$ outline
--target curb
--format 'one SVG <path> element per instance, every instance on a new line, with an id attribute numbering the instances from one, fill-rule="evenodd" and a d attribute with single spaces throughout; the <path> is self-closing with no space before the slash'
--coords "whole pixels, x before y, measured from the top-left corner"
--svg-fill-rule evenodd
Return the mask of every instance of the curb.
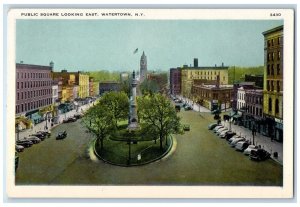
<path id="1" fill-rule="evenodd" d="M 124 167 L 129 167 L 140 166 L 152 163 L 162 159 L 170 152 L 173 146 L 173 138 L 170 134 L 170 140 L 171 142 L 167 150 L 160 156 L 154 159 L 143 163 L 137 164 L 126 165 L 124 164 L 115 163 L 105 159 L 98 154 L 95 147 L 96 142 L 96 138 L 93 142 L 94 142 L 93 145 L 93 150 L 95 155 L 105 163 L 106 163 L 117 166 Z"/>

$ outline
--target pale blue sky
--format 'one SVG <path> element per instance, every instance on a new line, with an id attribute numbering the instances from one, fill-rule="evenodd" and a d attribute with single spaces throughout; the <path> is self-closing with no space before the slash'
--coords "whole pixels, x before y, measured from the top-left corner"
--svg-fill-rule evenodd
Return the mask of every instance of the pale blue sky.
<path id="1" fill-rule="evenodd" d="M 186 64 L 193 64 L 193 58 L 198 58 L 199 66 L 206 66 L 221 65 L 222 61 L 226 66 L 258 66 L 264 64 L 264 45 L 262 32 L 283 24 L 283 21 L 276 21 L 259 20 L 255 21 L 237 20 L 161 20 L 17 20 L 16 51 L 16 62 L 23 61 L 28 64 L 48 65 L 51 60 L 55 63 L 55 70 L 67 69 L 68 71 L 104 70 L 130 71 L 139 69 L 139 62 L 141 54 L 144 50 L 148 60 L 148 70 L 166 70 Z M 135 48 L 139 48 L 138 54 L 133 54 Z"/>

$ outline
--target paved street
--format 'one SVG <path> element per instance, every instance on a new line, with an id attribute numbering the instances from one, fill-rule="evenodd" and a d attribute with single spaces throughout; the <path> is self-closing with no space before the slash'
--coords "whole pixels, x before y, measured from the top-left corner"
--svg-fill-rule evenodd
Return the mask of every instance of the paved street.
<path id="1" fill-rule="evenodd" d="M 280 186 L 283 184 L 282 179 L 283 174 L 281 165 L 271 159 L 266 161 L 260 162 L 251 161 L 248 157 L 230 147 L 225 140 L 218 137 L 211 131 L 207 129 L 207 125 L 213 121 L 211 113 L 201 113 L 193 111 L 181 111 L 179 114 L 182 119 L 182 123 L 190 124 L 192 130 L 182 135 L 175 135 L 176 148 L 172 150 L 172 154 L 160 161 L 143 166 L 133 167 L 121 167 L 109 165 L 98 160 L 94 157 L 90 158 L 89 153 L 89 147 L 93 139 L 90 134 L 86 133 L 84 128 L 79 121 L 72 123 L 62 124 L 56 127 L 52 131 L 52 136 L 41 143 L 33 146 L 20 153 L 20 163 L 19 168 L 16 174 L 16 184 L 21 185 L 25 184 L 74 185 L 154 185 L 239 185 Z M 68 134 L 67 138 L 63 140 L 55 140 L 55 134 L 63 130 L 67 130 Z"/>

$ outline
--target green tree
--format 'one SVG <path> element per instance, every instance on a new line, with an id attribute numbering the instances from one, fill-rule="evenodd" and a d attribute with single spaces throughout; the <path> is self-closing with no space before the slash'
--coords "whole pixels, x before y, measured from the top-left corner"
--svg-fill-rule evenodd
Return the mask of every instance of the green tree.
<path id="1" fill-rule="evenodd" d="M 145 79 L 147 80 L 144 80 L 144 82 L 142 82 L 140 86 L 140 91 L 141 89 L 142 94 L 153 94 L 159 92 L 159 86 L 156 81 L 149 80 Z"/>
<path id="2" fill-rule="evenodd" d="M 129 100 L 127 94 L 124 92 L 108 92 L 107 94 L 106 92 L 100 100 L 100 105 L 106 106 L 107 108 L 112 114 L 115 125 L 116 126 L 117 126 L 117 122 L 121 120 L 128 119 L 129 113 Z"/>
<path id="3" fill-rule="evenodd" d="M 88 129 L 92 133 L 96 136 L 97 140 L 96 142 L 99 147 L 99 141 L 101 144 L 101 153 L 103 149 L 103 142 L 106 137 L 107 137 L 114 131 L 115 127 L 114 123 L 112 120 L 114 119 L 113 115 L 107 106 L 106 106 L 99 103 L 89 109 L 85 114 L 84 119 L 83 117 L 83 122 Z"/>
<path id="4" fill-rule="evenodd" d="M 151 127 L 156 131 L 159 136 L 160 142 L 160 148 L 163 149 L 162 143 L 164 138 L 168 139 L 167 138 L 168 135 L 179 132 L 180 126 L 180 118 L 178 117 L 176 112 L 170 101 L 164 96 L 160 94 L 152 94 L 154 95 L 149 95 L 138 98 L 138 111 L 139 117 L 147 127 Z M 166 142 L 167 145 L 167 139 Z"/>

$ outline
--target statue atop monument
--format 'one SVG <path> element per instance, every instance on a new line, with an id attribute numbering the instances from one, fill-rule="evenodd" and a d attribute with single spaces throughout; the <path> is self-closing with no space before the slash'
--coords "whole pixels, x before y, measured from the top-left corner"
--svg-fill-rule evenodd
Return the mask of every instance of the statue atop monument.
<path id="1" fill-rule="evenodd" d="M 132 95 L 130 101 L 129 121 L 128 129 L 131 130 L 135 130 L 139 129 L 138 121 L 137 110 L 136 92 L 137 80 L 136 81 L 135 71 L 133 71 L 132 77 L 132 81 L 131 85 L 132 87 Z"/>

